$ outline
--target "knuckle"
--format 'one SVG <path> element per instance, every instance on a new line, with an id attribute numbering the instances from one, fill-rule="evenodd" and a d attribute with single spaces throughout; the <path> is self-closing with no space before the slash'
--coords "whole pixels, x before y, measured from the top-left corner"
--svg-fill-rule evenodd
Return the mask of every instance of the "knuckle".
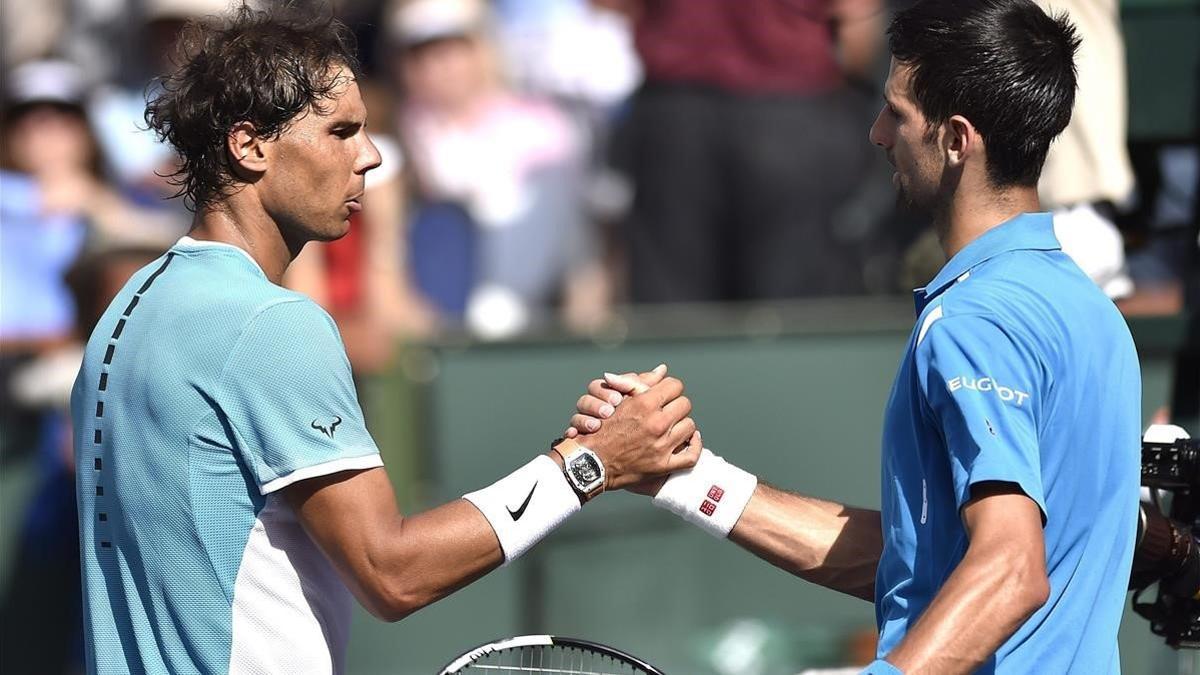
<path id="1" fill-rule="evenodd" d="M 669 428 L 669 421 L 660 415 L 655 415 L 647 420 L 646 425 L 646 429 L 653 434 L 657 436 L 661 436 L 667 432 Z"/>

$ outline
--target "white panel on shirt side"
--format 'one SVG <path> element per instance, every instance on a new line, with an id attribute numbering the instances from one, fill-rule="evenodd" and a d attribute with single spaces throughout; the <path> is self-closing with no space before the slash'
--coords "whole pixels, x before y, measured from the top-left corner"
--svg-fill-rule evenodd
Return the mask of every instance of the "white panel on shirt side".
<path id="1" fill-rule="evenodd" d="M 919 332 L 916 344 L 920 345 L 933 323 L 942 318 L 943 314 L 943 306 L 939 304 L 927 314 Z"/>
<path id="2" fill-rule="evenodd" d="M 296 674 L 343 673 L 350 623 L 352 597 L 327 559 L 307 534 L 280 494 L 271 494 L 255 522 L 246 546 L 235 584 L 232 611 L 232 640 L 229 671 L 232 675 L 282 673 Z"/>

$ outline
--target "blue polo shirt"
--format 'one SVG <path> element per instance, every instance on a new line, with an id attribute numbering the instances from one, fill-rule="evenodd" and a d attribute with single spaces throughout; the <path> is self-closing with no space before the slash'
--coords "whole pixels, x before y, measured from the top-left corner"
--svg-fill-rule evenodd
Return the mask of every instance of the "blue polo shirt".
<path id="1" fill-rule="evenodd" d="M 969 541 L 960 514 L 976 482 L 1013 482 L 1042 509 L 1050 598 L 977 672 L 986 673 L 1119 673 L 1117 637 L 1133 553 L 1140 473 L 1140 370 L 1132 338 L 1116 307 L 1061 250 L 1047 213 L 1022 214 L 985 233 L 954 256 L 928 286 L 915 292 L 918 316 L 886 407 L 882 453 L 882 516 L 884 547 L 875 584 L 880 657 L 896 647 L 962 559 Z"/>

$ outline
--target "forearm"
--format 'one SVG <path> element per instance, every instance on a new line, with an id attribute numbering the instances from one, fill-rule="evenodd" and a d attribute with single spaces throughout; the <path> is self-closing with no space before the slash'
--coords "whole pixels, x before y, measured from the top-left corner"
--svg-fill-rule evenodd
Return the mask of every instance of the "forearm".
<path id="1" fill-rule="evenodd" d="M 971 673 L 984 663 L 1044 602 L 1048 592 L 1044 571 L 1035 564 L 1024 564 L 1022 555 L 1000 550 L 968 549 L 966 556 L 951 575 L 916 624 L 901 642 L 886 658 L 904 673 Z"/>
<path id="2" fill-rule="evenodd" d="M 459 499 L 433 509 L 407 517 L 397 517 L 365 553 L 361 573 L 355 576 L 369 582 L 354 590 L 361 604 L 378 617 L 390 621 L 399 620 L 471 583 L 503 563 L 504 556 L 494 532 L 479 510 L 467 501 Z"/>
<path id="3" fill-rule="evenodd" d="M 461 499 L 407 518 L 398 511 L 390 482 L 382 467 L 353 474 L 337 474 L 301 481 L 285 489 L 284 494 L 308 533 L 338 571 L 342 579 L 363 606 L 380 619 L 396 621 L 463 586 L 499 565 L 505 558 L 491 526 L 476 507 Z"/>
<path id="4" fill-rule="evenodd" d="M 870 601 L 874 600 L 875 574 L 882 551 L 881 519 L 878 511 L 855 508 L 787 492 L 759 483 L 750 501 L 730 534 L 730 538 L 744 548 L 774 565 L 811 582 Z"/>

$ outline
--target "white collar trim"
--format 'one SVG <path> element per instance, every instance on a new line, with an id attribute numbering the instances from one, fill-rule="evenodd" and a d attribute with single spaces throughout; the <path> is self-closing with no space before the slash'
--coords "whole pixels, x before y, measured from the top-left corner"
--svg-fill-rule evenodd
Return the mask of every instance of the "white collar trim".
<path id="1" fill-rule="evenodd" d="M 262 272 L 261 266 L 257 262 L 248 252 L 237 246 L 227 243 L 208 240 L 198 240 L 186 235 L 177 240 L 176 246 L 189 249 L 210 248 L 227 248 L 236 251 L 244 256 L 258 269 Z"/>

